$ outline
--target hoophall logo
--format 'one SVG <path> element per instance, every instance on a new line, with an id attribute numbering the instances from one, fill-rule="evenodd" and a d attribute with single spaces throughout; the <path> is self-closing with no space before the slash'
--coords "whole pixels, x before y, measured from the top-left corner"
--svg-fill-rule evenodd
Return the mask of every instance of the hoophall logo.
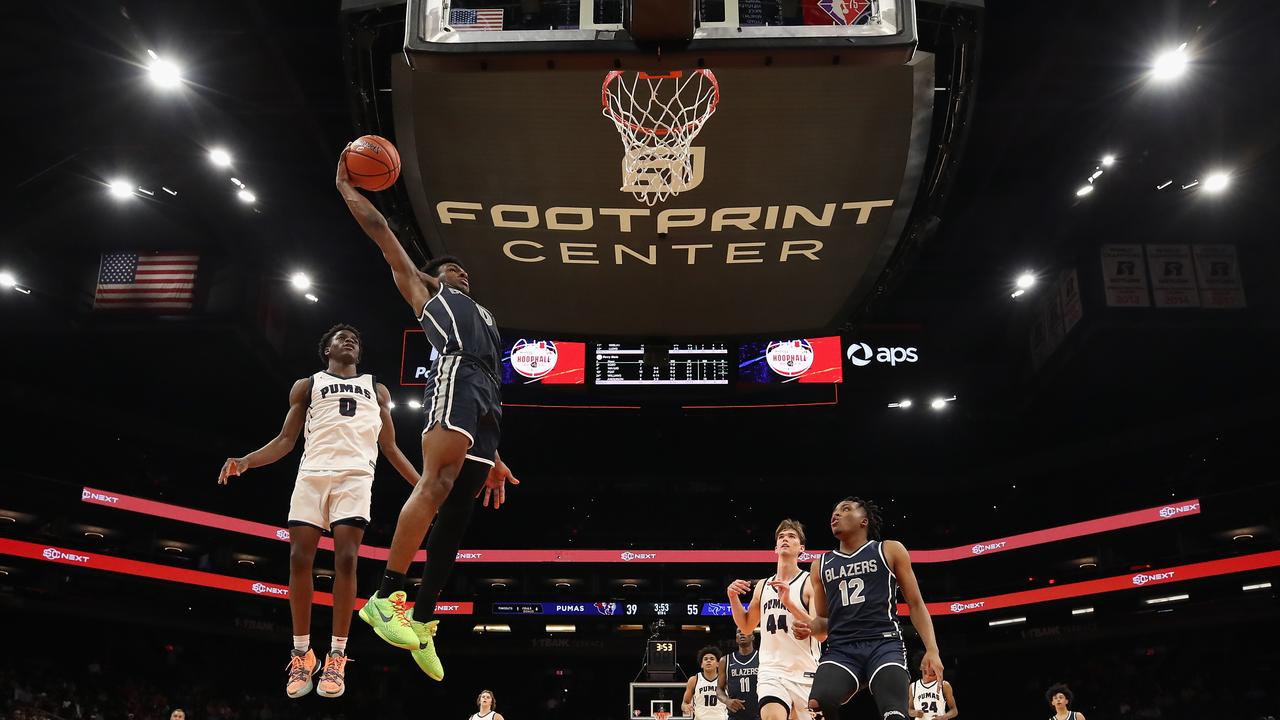
<path id="1" fill-rule="evenodd" d="M 1161 518 L 1168 518 L 1187 513 L 1198 512 L 1200 504 L 1197 502 L 1195 503 L 1190 503 L 1178 506 L 1166 506 L 1161 508 L 1158 513 Z"/>
<path id="2" fill-rule="evenodd" d="M 42 553 L 44 558 L 52 561 L 63 560 L 80 563 L 86 563 L 90 561 L 90 556 L 65 552 L 56 548 L 46 547 Z"/>
<path id="3" fill-rule="evenodd" d="M 769 368 L 779 375 L 789 378 L 799 377 L 810 369 L 814 360 L 814 350 L 808 340 L 804 339 L 784 341 L 774 341 L 769 343 L 766 350 L 766 360 Z"/>
<path id="4" fill-rule="evenodd" d="M 1141 586 L 1149 583 L 1172 579 L 1175 574 L 1174 570 L 1156 573 L 1140 573 L 1132 577 L 1132 584 L 1136 586 Z"/>
<path id="5" fill-rule="evenodd" d="M 543 340 L 530 340 L 518 339 L 513 346 L 510 357 L 511 368 L 522 376 L 531 379 L 539 379 L 550 373 L 556 365 L 558 353 L 554 342 Z"/>
<path id="6" fill-rule="evenodd" d="M 854 342 L 846 349 L 846 356 L 850 363 L 857 367 L 865 367 L 875 362 L 886 363 L 893 367 L 900 363 L 916 363 L 920 357 L 916 347 L 883 347 L 875 348 L 864 342 Z"/>

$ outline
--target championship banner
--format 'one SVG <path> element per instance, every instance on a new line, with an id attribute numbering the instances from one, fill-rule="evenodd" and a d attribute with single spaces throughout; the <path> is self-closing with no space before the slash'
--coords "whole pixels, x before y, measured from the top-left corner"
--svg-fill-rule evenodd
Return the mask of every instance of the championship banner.
<path id="1" fill-rule="evenodd" d="M 1150 307 L 1151 303 L 1147 280 L 1143 249 L 1142 245 L 1105 245 L 1100 248 L 1103 283 L 1106 305 L 1110 307 Z"/>
<path id="2" fill-rule="evenodd" d="M 1245 308 L 1246 302 L 1235 246 L 1229 245 L 1194 245 L 1193 249 L 1202 307 L 1212 309 L 1233 308 Z"/>
<path id="3" fill-rule="evenodd" d="M 1177 244 L 1153 244 L 1146 246 L 1147 263 L 1151 278 L 1155 306 L 1159 308 L 1187 308 L 1200 307 L 1199 294 L 1192 259 L 1190 246 Z"/>

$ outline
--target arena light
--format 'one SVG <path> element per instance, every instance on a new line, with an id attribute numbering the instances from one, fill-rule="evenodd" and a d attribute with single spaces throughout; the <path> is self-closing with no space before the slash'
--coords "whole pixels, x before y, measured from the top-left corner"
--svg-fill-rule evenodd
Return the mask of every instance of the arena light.
<path id="1" fill-rule="evenodd" d="M 1107 168 L 1111 167 L 1116 162 L 1116 156 L 1113 154 L 1105 154 L 1101 159 L 1101 163 L 1102 167 Z"/>
<path id="2" fill-rule="evenodd" d="M 512 631 L 509 624 L 478 624 L 473 627 L 473 632 L 477 634 L 494 633 L 509 633 Z"/>
<path id="3" fill-rule="evenodd" d="M 224 168 L 232 166 L 232 158 L 229 152 L 223 148 L 219 147 L 210 150 L 209 155 L 209 159 L 215 166 Z"/>
<path id="4" fill-rule="evenodd" d="M 1156 190 L 1162 190 L 1169 186 L 1173 183 L 1173 179 L 1167 179 L 1162 183 L 1156 186 Z"/>
<path id="5" fill-rule="evenodd" d="M 622 624 L 617 626 L 617 630 L 621 632 L 639 632 L 645 629 L 643 625 L 637 624 Z"/>
<path id="6" fill-rule="evenodd" d="M 1162 81 L 1170 81 L 1182 76 L 1187 69 L 1188 59 L 1185 51 L 1187 44 L 1183 43 L 1176 48 L 1163 51 L 1157 54 L 1153 60 L 1151 73 L 1153 78 Z"/>
<path id="7" fill-rule="evenodd" d="M 171 189 L 166 186 L 162 186 L 161 189 L 165 192 L 172 196 L 177 196 L 177 191 Z"/>
<path id="8" fill-rule="evenodd" d="M 1200 184 L 1200 180 L 1194 180 L 1189 183 L 1182 185 L 1180 189 L 1187 190 L 1195 187 Z"/>
<path id="9" fill-rule="evenodd" d="M 246 204 L 253 204 L 256 200 L 256 195 L 247 189 L 242 189 L 238 191 L 237 196 L 239 200 Z"/>
<path id="10" fill-rule="evenodd" d="M 930 406 L 934 411 L 939 411 L 945 408 L 947 404 L 956 400 L 956 396 L 952 396 L 948 398 L 936 397 L 931 401 Z"/>
<path id="11" fill-rule="evenodd" d="M 15 289 L 18 283 L 15 275 L 11 271 L 5 270 L 0 272 L 0 287 L 7 289 Z"/>
<path id="12" fill-rule="evenodd" d="M 709 633 L 711 629 L 709 625 L 698 625 L 682 624 L 680 627 L 681 631 L 688 632 L 698 632 Z"/>
<path id="13" fill-rule="evenodd" d="M 1032 287 L 1036 282 L 1036 277 L 1031 271 L 1025 271 L 1017 277 L 1015 281 L 1015 286 L 1019 289 L 1026 290 Z"/>
<path id="14" fill-rule="evenodd" d="M 315 576 L 316 579 L 327 580 L 333 580 L 333 576 L 328 573 L 323 572 L 321 573 L 316 573 Z"/>
<path id="15" fill-rule="evenodd" d="M 1232 539 L 1234 541 L 1248 540 L 1253 539 L 1253 535 L 1249 533 L 1242 533 L 1233 536 Z"/>
<path id="16" fill-rule="evenodd" d="M 1185 600 L 1189 599 L 1189 594 L 1179 594 L 1145 599 L 1144 603 L 1148 605 L 1166 604 L 1167 603 Z"/>
<path id="17" fill-rule="evenodd" d="M 544 627 L 547 633 L 576 633 L 576 625 L 570 624 L 548 624 Z"/>
<path id="18" fill-rule="evenodd" d="M 1010 295 L 1011 298 L 1015 299 L 1024 295 L 1026 291 L 1021 289 L 1018 289 L 1013 291 Z"/>
<path id="19" fill-rule="evenodd" d="M 257 563 L 254 560 L 246 558 L 237 559 L 237 565 L 244 565 L 253 566 Z"/>
<path id="20" fill-rule="evenodd" d="M 396 407 L 396 403 L 393 401 L 388 401 L 388 405 L 387 406 L 389 410 L 394 410 Z"/>
<path id="21" fill-rule="evenodd" d="M 87 537 L 100 539 L 104 537 L 104 535 L 102 532 L 91 530 L 82 532 L 84 536 Z"/>
<path id="22" fill-rule="evenodd" d="M 292 274 L 290 278 L 290 282 L 295 289 L 302 290 L 308 290 L 311 286 L 311 280 L 308 275 L 304 272 L 299 271 Z"/>
<path id="23" fill-rule="evenodd" d="M 160 57 L 152 50 L 147 50 L 151 60 L 147 67 L 150 78 L 154 85 L 165 90 L 171 90 L 180 86 L 183 79 L 181 69 L 175 62 Z"/>
<path id="24" fill-rule="evenodd" d="M 408 401 L 408 406 L 412 409 L 422 409 L 422 403 L 416 399 Z"/>
<path id="25" fill-rule="evenodd" d="M 1094 613 L 1094 607 L 1083 607 L 1081 608 L 1076 608 L 1071 611 L 1071 615 L 1076 616 L 1090 614 Z"/>
<path id="26" fill-rule="evenodd" d="M 313 303 L 318 303 L 318 297 L 312 293 L 309 292 L 304 294 L 304 298 Z"/>
<path id="27" fill-rule="evenodd" d="M 1074 194 L 1078 197 L 1083 197 L 1088 195 L 1093 192 L 1094 186 L 1090 184 L 1086 184 L 1078 189 Z"/>
<path id="28" fill-rule="evenodd" d="M 911 399 L 903 399 L 902 401 L 887 404 L 889 408 L 909 409 L 913 403 Z"/>
<path id="29" fill-rule="evenodd" d="M 122 178 L 117 178 L 108 181 L 107 185 L 109 193 L 114 197 L 118 199 L 127 199 L 133 196 L 135 184 L 130 180 Z"/>
<path id="30" fill-rule="evenodd" d="M 1027 617 L 1016 617 L 1012 618 L 1009 618 L 998 620 L 989 621 L 988 625 L 992 627 L 1010 625 L 1024 623 L 1027 621 Z"/>
<path id="31" fill-rule="evenodd" d="M 1272 583 L 1268 582 L 1262 582 L 1260 583 L 1249 584 L 1242 586 L 1242 590 L 1246 592 L 1268 589 L 1272 587 Z"/>
<path id="32" fill-rule="evenodd" d="M 1206 192 L 1215 193 L 1221 192 L 1227 188 L 1230 183 L 1230 175 L 1223 171 L 1215 171 L 1207 175 L 1204 180 L 1203 188 Z"/>

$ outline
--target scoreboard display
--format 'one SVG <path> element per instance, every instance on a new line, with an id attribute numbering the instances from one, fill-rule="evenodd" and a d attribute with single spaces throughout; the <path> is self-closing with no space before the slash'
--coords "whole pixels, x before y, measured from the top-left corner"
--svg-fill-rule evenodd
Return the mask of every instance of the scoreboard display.
<path id="1" fill-rule="evenodd" d="M 595 385 L 728 385 L 730 376 L 728 344 L 722 343 L 699 343 L 656 346 L 652 344 L 596 344 L 595 351 Z"/>
<path id="2" fill-rule="evenodd" d="M 493 602 L 492 615 L 584 616 L 655 617 L 679 617 L 730 616 L 731 612 L 729 603 L 702 602 L 698 603 L 602 601 L 598 602 L 574 602 L 558 601 L 550 602 Z"/>

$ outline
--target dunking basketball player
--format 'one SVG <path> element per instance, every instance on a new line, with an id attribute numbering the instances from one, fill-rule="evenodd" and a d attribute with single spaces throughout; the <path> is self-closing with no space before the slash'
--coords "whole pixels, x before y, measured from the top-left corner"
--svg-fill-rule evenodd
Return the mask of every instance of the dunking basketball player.
<path id="1" fill-rule="evenodd" d="M 700 670 L 695 676 L 689 678 L 682 702 L 682 707 L 685 716 L 691 716 L 696 720 L 726 720 L 727 714 L 725 706 L 720 703 L 718 693 L 720 658 L 720 651 L 711 645 L 700 650 L 698 654 Z"/>
<path id="2" fill-rule="evenodd" d="M 334 539 L 333 634 L 316 692 L 325 697 L 338 697 L 345 691 L 345 654 L 355 596 L 357 555 L 369 519 L 373 478 L 379 447 L 399 473 L 411 484 L 418 483 L 418 472 L 396 446 L 388 389 L 368 374 L 360 374 L 356 366 L 361 356 L 361 337 L 356 327 L 336 324 L 323 335 L 318 349 L 327 369 L 295 382 L 289 394 L 289 409 L 279 435 L 263 447 L 240 458 L 227 458 L 219 475 L 219 484 L 227 484 L 229 476 L 278 461 L 290 452 L 305 424 L 304 450 L 289 509 L 290 564 L 289 595 L 294 635 L 286 691 L 294 699 L 310 692 L 317 661 L 310 647 L 310 634 L 314 555 L 322 532 L 331 531 Z"/>
<path id="3" fill-rule="evenodd" d="M 940 680 L 933 672 L 925 671 L 921 678 L 910 685 L 909 714 L 913 717 L 925 720 L 950 720 L 958 715 L 958 710 L 951 685 L 948 681 Z"/>
<path id="4" fill-rule="evenodd" d="M 819 642 L 809 636 L 802 638 L 793 633 L 797 617 L 808 617 L 807 608 L 812 607 L 813 591 L 808 580 L 810 572 L 799 569 L 798 558 L 804 550 L 805 536 L 802 524 L 786 518 L 775 530 L 776 573 L 771 577 L 757 582 L 748 607 L 743 607 L 739 597 L 752 589 L 747 580 L 736 580 L 727 587 L 731 610 L 740 633 L 750 635 L 758 625 L 762 628 L 757 690 L 760 720 L 784 720 L 793 715 L 800 720 L 809 720 L 808 702 L 820 652 Z M 794 587 L 805 610 L 804 614 L 794 615 L 779 594 L 788 593 Z"/>
<path id="5" fill-rule="evenodd" d="M 496 508 L 505 500 L 505 482 L 518 483 L 498 455 L 501 415 L 498 369 L 500 340 L 493 316 L 470 297 L 469 276 L 455 257 L 437 257 L 421 270 L 417 269 L 379 211 L 350 184 L 344 161 L 339 158 L 335 184 L 361 228 L 376 243 L 390 267 L 397 288 L 416 315 L 437 355 L 426 390 L 427 413 L 422 437 L 423 475 L 401 510 L 380 588 L 359 614 L 388 643 L 411 651 L 415 663 L 432 679 L 443 680 L 444 670 L 433 641 L 439 622 L 432 619 L 437 599 L 453 566 L 460 543 L 472 515 L 475 498 L 484 487 L 486 506 L 492 494 Z M 427 545 L 428 558 L 414 607 L 409 611 L 404 590 L 405 574 L 433 519 L 434 523 Z"/>
<path id="6" fill-rule="evenodd" d="M 943 670 L 929 613 L 919 590 L 906 548 L 897 541 L 880 541 L 880 509 L 872 502 L 850 497 L 838 502 L 831 515 L 831 530 L 840 547 L 813 561 L 810 579 L 813 590 L 813 618 L 805 617 L 797 623 L 796 635 L 812 636 L 826 643 L 813 685 L 809 707 L 819 711 L 823 720 L 841 720 L 841 706 L 863 687 L 869 687 L 883 720 L 907 720 L 908 675 L 905 648 L 896 617 L 896 597 L 899 587 L 910 609 L 911 620 L 925 647 L 921 670 L 942 680 Z M 790 598 L 783 598 L 798 616 L 806 612 Z"/>
<path id="7" fill-rule="evenodd" d="M 757 686 L 759 667 L 759 655 L 754 646 L 754 634 L 745 634 L 738 630 L 735 637 L 737 650 L 728 654 L 721 660 L 717 693 L 721 703 L 725 705 L 732 720 L 760 720 Z"/>

